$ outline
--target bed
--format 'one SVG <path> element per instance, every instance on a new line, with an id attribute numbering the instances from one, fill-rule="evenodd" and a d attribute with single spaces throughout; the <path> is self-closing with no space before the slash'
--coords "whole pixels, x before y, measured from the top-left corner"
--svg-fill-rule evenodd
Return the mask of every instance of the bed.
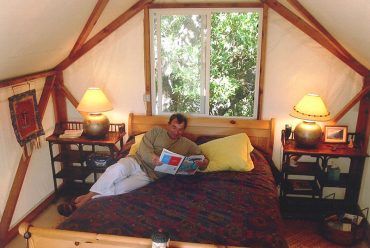
<path id="1" fill-rule="evenodd" d="M 283 226 L 280 214 L 278 196 L 275 181 L 271 171 L 270 165 L 267 161 L 271 159 L 273 135 L 273 120 L 247 120 L 222 118 L 190 117 L 185 136 L 199 143 L 206 143 L 212 139 L 246 132 L 255 148 L 250 155 L 254 163 L 254 169 L 249 172 L 227 171 L 220 171 L 205 173 L 198 173 L 192 176 L 167 176 L 142 188 L 126 194 L 115 196 L 103 197 L 92 200 L 79 209 L 55 229 L 45 229 L 32 227 L 25 223 L 19 228 L 22 235 L 27 231 L 31 233 L 32 247 L 47 247 L 47 242 L 53 242 L 55 248 L 60 247 L 135 247 L 151 247 L 151 234 L 160 228 L 166 231 L 170 237 L 170 247 L 287 247 L 282 232 Z M 167 124 L 168 116 L 147 116 L 130 114 L 129 119 L 128 132 L 131 137 L 147 131 L 154 126 L 163 126 Z"/>

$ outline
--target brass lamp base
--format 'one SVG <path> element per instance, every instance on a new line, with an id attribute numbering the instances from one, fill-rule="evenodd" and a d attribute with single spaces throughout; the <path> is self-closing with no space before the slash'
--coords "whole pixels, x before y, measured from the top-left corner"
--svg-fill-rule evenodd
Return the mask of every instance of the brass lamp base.
<path id="1" fill-rule="evenodd" d="M 100 138 L 104 138 L 107 133 L 108 133 L 110 124 L 108 118 L 104 115 L 100 113 L 94 114 L 96 113 L 91 113 L 85 118 L 83 126 L 85 135 L 89 138 L 99 139 Z"/>
<path id="2" fill-rule="evenodd" d="M 310 122 L 304 121 L 302 123 L 298 124 L 295 128 L 294 133 L 294 137 L 296 145 L 296 146 L 304 148 L 315 148 L 321 140 L 322 136 L 322 131 L 320 126 L 314 122 Z"/>

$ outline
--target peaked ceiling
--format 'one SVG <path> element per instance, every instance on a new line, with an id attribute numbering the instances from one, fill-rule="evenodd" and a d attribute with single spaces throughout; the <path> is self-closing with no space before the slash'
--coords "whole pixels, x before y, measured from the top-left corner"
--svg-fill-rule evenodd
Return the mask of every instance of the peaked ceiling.
<path id="1" fill-rule="evenodd" d="M 0 80 L 6 79 L 35 72 L 51 69 L 68 56 L 98 0 L 85 0 L 81 1 L 71 0 L 56 1 L 52 0 L 13 0 L 1 2 L 0 19 Z M 300 2 L 334 37 L 342 45 L 361 63 L 370 69 L 370 0 L 300 0 Z M 110 0 L 107 5 L 89 37 L 90 38 L 139 0 Z M 154 2 L 200 2 L 198 1 L 182 1 L 158 0 Z M 286 0 L 278 1 L 296 12 Z M 221 2 L 219 1 L 206 1 L 210 2 Z M 237 2 L 247 2 L 238 0 Z"/>

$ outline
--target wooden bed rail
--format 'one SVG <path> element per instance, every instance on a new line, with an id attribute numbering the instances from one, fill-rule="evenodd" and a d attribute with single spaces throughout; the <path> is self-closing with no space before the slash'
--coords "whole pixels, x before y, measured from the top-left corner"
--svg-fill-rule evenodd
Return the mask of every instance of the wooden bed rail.
<path id="1" fill-rule="evenodd" d="M 73 231 L 33 227 L 28 223 L 22 223 L 19 228 L 19 232 L 24 238 L 28 237 L 28 248 L 71 248 L 75 247 L 82 248 L 151 248 L 152 244 L 151 239 L 145 238 L 140 238 L 124 236 L 111 235 L 92 233 Z M 170 241 L 170 248 L 237 248 L 234 246 L 224 246 L 208 244 L 188 243 L 186 242 Z"/>
<path id="2" fill-rule="evenodd" d="M 237 118 L 213 117 L 196 117 L 192 116 L 188 118 L 188 126 L 184 135 L 192 140 L 196 140 L 200 136 L 223 136 L 235 134 L 243 132 L 246 133 L 249 137 L 253 146 L 263 149 L 268 154 L 272 157 L 274 134 L 274 119 L 268 120 L 253 120 Z M 168 124 L 169 115 L 163 115 L 149 116 L 130 113 L 128 123 L 128 135 L 131 136 L 146 132 L 154 126 L 160 126 L 164 127 Z"/>

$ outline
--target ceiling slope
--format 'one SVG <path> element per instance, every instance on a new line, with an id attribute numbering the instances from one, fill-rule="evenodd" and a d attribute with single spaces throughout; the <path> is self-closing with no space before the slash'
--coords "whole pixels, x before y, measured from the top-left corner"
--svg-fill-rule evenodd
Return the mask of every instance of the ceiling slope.
<path id="1" fill-rule="evenodd" d="M 11 1 L 2 1 L 2 7 L 0 11 L 0 80 L 46 70 L 53 68 L 67 57 L 70 53 L 96 4 L 98 0 L 86 0 L 82 1 L 68 0 L 59 1 L 51 0 L 27 0 L 13 0 Z M 364 0 L 299 0 L 300 4 L 305 7 L 331 35 L 355 58 L 366 67 L 370 69 L 370 21 L 370 0 Z M 92 37 L 108 24 L 133 5 L 138 0 L 110 0 L 88 38 Z M 296 12 L 292 6 L 285 0 L 279 0 L 285 6 Z M 157 0 L 156 3 L 171 2 L 184 2 L 186 1 Z M 187 2 L 200 2 L 195 0 Z M 209 2 L 221 2 L 219 1 L 205 1 Z M 236 2 L 246 2 L 237 0 Z"/>

